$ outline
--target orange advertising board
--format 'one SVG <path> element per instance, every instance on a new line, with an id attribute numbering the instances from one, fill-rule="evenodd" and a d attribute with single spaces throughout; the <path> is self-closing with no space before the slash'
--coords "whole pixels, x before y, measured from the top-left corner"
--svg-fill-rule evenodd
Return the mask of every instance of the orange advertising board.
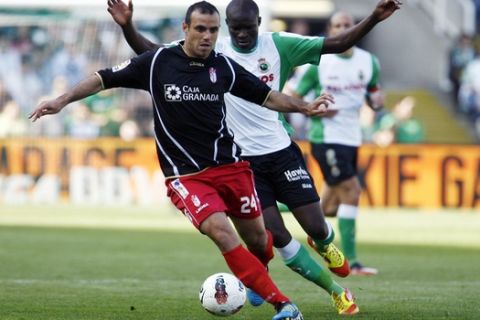
<path id="1" fill-rule="evenodd" d="M 443 208 L 480 208 L 480 146 L 426 145 L 395 145 L 383 148 L 367 144 L 360 149 L 359 160 L 359 174 L 364 188 L 361 199 L 361 205 L 368 207 Z M 32 177 L 33 184 L 46 174 L 57 178 L 62 198 L 68 198 L 71 186 L 70 180 L 72 168 L 83 167 L 99 169 L 117 167 L 124 168 L 127 172 L 133 168 L 140 168 L 149 174 L 158 173 L 159 168 L 153 139 L 143 139 L 127 142 L 114 138 L 104 138 L 87 141 L 74 140 L 65 138 L 59 139 L 8 139 L 0 140 L 0 202 L 5 201 L 5 196 L 2 192 L 9 177 L 21 175 Z M 300 141 L 299 143 L 317 187 L 320 191 L 323 182 L 322 175 L 316 162 L 311 155 L 308 142 Z"/>
<path id="2" fill-rule="evenodd" d="M 365 145 L 360 148 L 359 159 L 359 173 L 363 187 L 361 202 L 362 206 L 381 207 L 434 208 L 480 208 L 480 146 L 426 145 L 394 145 L 383 148 L 372 145 Z M 306 142 L 299 142 L 301 148 L 307 161 L 307 165 L 317 184 L 317 188 L 321 190 L 322 176 L 319 167 L 310 152 L 310 145 Z"/>

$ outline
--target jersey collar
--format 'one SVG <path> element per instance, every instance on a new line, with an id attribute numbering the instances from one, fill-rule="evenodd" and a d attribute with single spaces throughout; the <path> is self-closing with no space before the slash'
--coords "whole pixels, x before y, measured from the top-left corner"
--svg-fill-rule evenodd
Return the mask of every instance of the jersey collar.
<path id="1" fill-rule="evenodd" d="M 231 46 L 234 50 L 235 51 L 242 54 L 246 54 L 254 52 L 257 49 L 258 45 L 258 38 L 255 45 L 255 46 L 248 50 L 241 49 L 235 46 L 233 42 L 230 39 L 230 44 Z"/>

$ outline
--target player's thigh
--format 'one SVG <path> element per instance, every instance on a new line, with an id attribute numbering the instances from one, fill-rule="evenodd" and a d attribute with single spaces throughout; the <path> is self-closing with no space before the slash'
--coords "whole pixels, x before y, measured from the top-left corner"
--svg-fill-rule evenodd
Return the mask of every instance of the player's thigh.
<path id="1" fill-rule="evenodd" d="M 236 163 L 219 168 L 213 172 L 215 176 L 213 180 L 216 188 L 227 206 L 227 212 L 229 216 L 241 219 L 254 219 L 261 215 L 261 210 L 260 203 L 255 190 L 253 174 L 248 162 L 242 161 L 243 162 Z"/>
<path id="2" fill-rule="evenodd" d="M 196 176 L 188 176 L 172 179 L 166 181 L 167 191 L 167 195 L 175 206 L 179 210 L 188 218 L 198 230 L 203 221 L 213 214 L 219 212 L 226 212 L 228 208 L 224 201 L 215 188 L 205 181 L 206 179 L 201 175 Z"/>

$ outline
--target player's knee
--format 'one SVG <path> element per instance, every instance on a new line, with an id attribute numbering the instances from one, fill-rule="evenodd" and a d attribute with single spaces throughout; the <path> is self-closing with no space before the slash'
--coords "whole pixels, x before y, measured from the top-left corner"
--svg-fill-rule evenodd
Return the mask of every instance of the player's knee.
<path id="1" fill-rule="evenodd" d="M 237 235 L 234 231 L 230 224 L 226 223 L 220 219 L 212 219 L 206 223 L 202 223 L 201 227 L 201 231 L 214 241 L 219 248 L 223 252 L 228 251 L 240 244 L 240 242 Z"/>
<path id="2" fill-rule="evenodd" d="M 338 207 L 337 205 L 327 205 L 323 207 L 323 211 L 325 216 L 330 217 L 335 217 L 337 213 Z"/>
<path id="3" fill-rule="evenodd" d="M 311 238 L 316 239 L 326 239 L 328 236 L 329 231 L 326 223 L 321 224 L 319 223 L 314 223 L 316 224 L 311 224 L 305 231 Z"/>

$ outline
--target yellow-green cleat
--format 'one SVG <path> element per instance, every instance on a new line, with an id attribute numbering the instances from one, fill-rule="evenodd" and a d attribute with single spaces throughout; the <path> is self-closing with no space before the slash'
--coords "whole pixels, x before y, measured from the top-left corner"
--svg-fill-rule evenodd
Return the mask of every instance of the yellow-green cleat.
<path id="1" fill-rule="evenodd" d="M 308 244 L 326 261 L 330 270 L 334 273 L 340 277 L 347 277 L 350 273 L 350 267 L 348 261 L 344 256 L 342 252 L 332 243 L 326 246 L 324 251 L 318 249 L 311 237 L 308 237 L 307 240 Z"/>
<path id="2" fill-rule="evenodd" d="M 358 313 L 359 312 L 359 308 L 355 302 L 355 300 L 349 289 L 345 289 L 342 293 L 343 294 L 337 295 L 336 293 L 332 293 L 331 297 L 334 305 L 339 315 L 353 315 Z"/>

